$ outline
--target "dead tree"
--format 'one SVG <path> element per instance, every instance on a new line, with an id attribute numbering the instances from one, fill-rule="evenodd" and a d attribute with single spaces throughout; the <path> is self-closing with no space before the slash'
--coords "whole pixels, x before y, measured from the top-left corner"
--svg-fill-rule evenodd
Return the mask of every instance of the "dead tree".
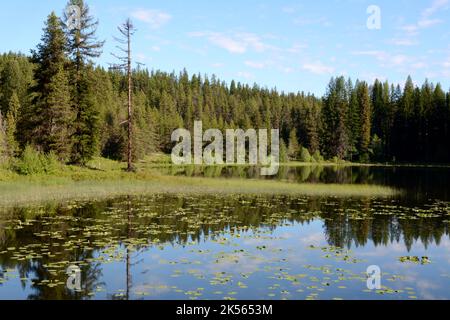
<path id="1" fill-rule="evenodd" d="M 117 42 L 122 45 L 115 46 L 125 55 L 121 56 L 113 54 L 111 54 L 121 62 L 121 63 L 112 65 L 110 69 L 122 70 L 126 70 L 128 81 L 128 138 L 127 153 L 128 171 L 133 171 L 132 151 L 133 149 L 133 120 L 132 122 L 133 114 L 132 87 L 132 60 L 131 41 L 132 37 L 136 31 L 132 22 L 129 18 L 122 25 L 118 27 L 121 37 L 119 38 L 113 37 Z"/>

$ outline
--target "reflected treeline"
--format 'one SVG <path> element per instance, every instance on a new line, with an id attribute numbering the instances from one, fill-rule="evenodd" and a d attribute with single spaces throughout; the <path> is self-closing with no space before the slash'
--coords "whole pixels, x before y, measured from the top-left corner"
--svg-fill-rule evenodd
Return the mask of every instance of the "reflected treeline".
<path id="1" fill-rule="evenodd" d="M 393 167 L 353 166 L 336 166 L 330 165 L 326 166 L 313 164 L 305 166 L 281 166 L 278 173 L 275 177 L 261 176 L 261 171 L 259 167 L 249 166 L 172 166 L 160 168 L 164 174 L 194 177 L 260 179 L 275 179 L 293 182 L 306 183 L 349 184 L 367 184 L 389 186 L 401 189 L 405 191 L 403 196 L 409 200 L 418 202 L 432 198 L 443 200 L 450 200 L 450 190 L 447 186 L 450 179 L 450 172 L 449 168 Z"/>
<path id="2" fill-rule="evenodd" d="M 0 272 L 18 268 L 21 278 L 28 278 L 34 282 L 29 299 L 85 299 L 97 287 L 102 276 L 101 262 L 94 258 L 107 247 L 125 248 L 123 260 L 126 265 L 126 272 L 123 277 L 127 284 L 125 299 L 129 296 L 132 283 L 131 274 L 131 248 L 137 251 L 158 245 L 182 245 L 193 241 L 200 242 L 206 239 L 217 239 L 229 233 L 256 228 L 266 228 L 270 231 L 287 222 L 306 224 L 318 219 L 324 220 L 324 233 L 330 245 L 342 247 L 364 246 L 371 243 L 377 246 L 402 243 L 409 249 L 417 241 L 427 246 L 432 243 L 438 244 L 449 235 L 449 224 L 444 222 L 448 204 L 444 203 L 422 208 L 403 207 L 397 200 L 323 198 L 277 196 L 273 197 L 223 196 L 196 197 L 162 196 L 127 198 L 68 206 L 50 206 L 39 208 L 18 208 L 2 213 L 0 223 Z M 81 262 L 83 290 L 79 292 L 70 291 L 64 286 L 51 287 L 39 284 L 44 280 L 64 282 L 68 279 L 64 272 L 55 272 L 54 266 L 63 263 Z M 28 252 L 29 256 L 24 258 L 22 252 Z M 65 248 L 68 241 L 74 245 Z M 421 212 L 421 217 L 413 213 Z"/>

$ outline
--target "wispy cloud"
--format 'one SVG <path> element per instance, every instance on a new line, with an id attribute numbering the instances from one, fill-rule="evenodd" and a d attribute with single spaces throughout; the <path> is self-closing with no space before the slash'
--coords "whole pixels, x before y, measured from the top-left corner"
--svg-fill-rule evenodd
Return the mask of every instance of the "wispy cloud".
<path id="1" fill-rule="evenodd" d="M 237 73 L 237 76 L 241 78 L 243 78 L 249 80 L 254 79 L 254 78 L 253 74 L 248 72 L 242 71 L 241 71 Z"/>
<path id="2" fill-rule="evenodd" d="M 269 65 L 271 63 L 266 62 L 254 61 L 245 61 L 245 65 L 252 68 L 257 69 L 263 69 Z"/>
<path id="3" fill-rule="evenodd" d="M 273 47 L 269 45 L 264 43 L 260 37 L 254 34 L 250 33 L 244 33 L 242 32 L 238 33 L 228 34 L 217 32 L 211 32 L 192 32 L 188 34 L 191 37 L 196 37 L 205 38 L 212 44 L 226 50 L 231 53 L 236 54 L 242 54 L 250 50 L 258 52 L 263 52 Z"/>
<path id="4" fill-rule="evenodd" d="M 414 46 L 419 44 L 419 42 L 417 40 L 408 38 L 395 38 L 391 40 L 390 43 L 397 46 Z"/>
<path id="5" fill-rule="evenodd" d="M 305 49 L 308 48 L 308 45 L 303 43 L 295 43 L 295 44 L 291 46 L 291 47 L 287 49 L 287 52 L 292 53 L 299 53 Z"/>
<path id="6" fill-rule="evenodd" d="M 450 58 L 449 56 L 448 60 L 444 61 L 442 65 L 444 68 L 450 68 Z"/>
<path id="7" fill-rule="evenodd" d="M 434 0 L 431 6 L 426 9 L 422 12 L 422 16 L 425 17 L 430 17 L 441 9 L 446 7 L 449 3 L 449 0 Z"/>
<path id="8" fill-rule="evenodd" d="M 157 29 L 168 23 L 172 18 L 173 17 L 169 14 L 165 12 L 159 10 L 147 9 L 139 9 L 132 12 L 131 16 L 134 18 L 147 24 L 153 29 Z"/>
<path id="9" fill-rule="evenodd" d="M 293 23 L 300 26 L 315 25 L 320 25 L 326 27 L 328 27 L 332 25 L 330 21 L 326 17 L 310 18 L 301 17 L 294 19 Z"/>
<path id="10" fill-rule="evenodd" d="M 441 19 L 435 18 L 432 17 L 440 10 L 444 10 L 448 9 L 448 7 L 450 0 L 434 0 L 430 6 L 423 10 L 419 19 L 416 24 L 411 24 L 402 26 L 401 29 L 409 35 L 418 35 L 419 30 L 431 27 L 445 22 Z"/>
<path id="11" fill-rule="evenodd" d="M 303 64 L 302 69 L 303 69 L 312 73 L 320 75 L 333 73 L 335 69 L 333 67 L 329 66 L 326 65 L 319 61 L 318 61 L 311 63 L 307 63 Z"/>
<path id="12" fill-rule="evenodd" d="M 380 66 L 385 67 L 402 67 L 408 64 L 414 63 L 414 59 L 406 55 L 402 54 L 392 54 L 385 51 L 370 50 L 366 51 L 357 51 L 351 52 L 352 55 L 359 56 L 368 56 L 373 57 L 380 62 Z"/>

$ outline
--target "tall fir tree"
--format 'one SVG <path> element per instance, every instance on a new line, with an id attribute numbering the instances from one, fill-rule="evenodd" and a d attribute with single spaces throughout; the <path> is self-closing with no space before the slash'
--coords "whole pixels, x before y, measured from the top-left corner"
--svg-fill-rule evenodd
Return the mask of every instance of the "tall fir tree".
<path id="1" fill-rule="evenodd" d="M 70 152 L 71 142 L 71 136 L 70 127 L 74 120 L 70 102 L 70 90 L 67 72 L 65 69 L 68 61 L 65 54 L 67 41 L 62 28 L 62 23 L 55 13 L 51 13 L 48 17 L 41 42 L 38 46 L 36 51 L 32 51 L 32 61 L 36 64 L 35 77 L 35 85 L 33 88 L 33 108 L 28 120 L 32 123 L 29 127 L 32 133 L 30 138 L 30 142 L 43 151 L 46 152 L 54 151 L 62 160 L 67 160 Z"/>
<path id="2" fill-rule="evenodd" d="M 295 128 L 294 130 L 293 128 L 290 133 L 289 139 L 288 154 L 289 159 L 293 160 L 297 160 L 300 152 L 300 147 L 296 132 Z"/>
<path id="3" fill-rule="evenodd" d="M 71 60 L 72 105 L 76 116 L 73 127 L 71 158 L 71 162 L 83 165 L 93 157 L 97 153 L 99 138 L 99 115 L 98 108 L 92 96 L 95 86 L 92 80 L 91 69 L 88 64 L 90 59 L 95 58 L 100 56 L 104 42 L 96 40 L 96 34 L 98 23 L 90 13 L 89 6 L 82 0 L 70 0 L 67 5 L 67 9 L 74 6 L 78 8 L 79 17 L 74 17 L 66 12 L 64 15 L 64 21 L 65 31 L 68 42 L 68 50 Z"/>
<path id="4" fill-rule="evenodd" d="M 19 146 L 17 140 L 17 120 L 20 108 L 20 102 L 18 96 L 16 92 L 14 92 L 10 100 L 8 112 L 6 118 L 6 136 L 8 148 L 8 152 L 11 157 L 13 157 L 17 155 L 19 151 Z"/>
<path id="5" fill-rule="evenodd" d="M 0 164 L 4 163 L 9 158 L 7 140 L 6 133 L 6 129 L 5 122 L 2 115 L 2 113 L 0 110 Z"/>
<path id="6" fill-rule="evenodd" d="M 369 160 L 369 148 L 371 141 L 372 110 L 370 100 L 369 91 L 367 83 L 362 82 L 358 85 L 357 92 L 358 92 L 357 96 L 360 113 L 360 143 L 359 147 L 360 153 L 360 160 L 366 162 Z"/>

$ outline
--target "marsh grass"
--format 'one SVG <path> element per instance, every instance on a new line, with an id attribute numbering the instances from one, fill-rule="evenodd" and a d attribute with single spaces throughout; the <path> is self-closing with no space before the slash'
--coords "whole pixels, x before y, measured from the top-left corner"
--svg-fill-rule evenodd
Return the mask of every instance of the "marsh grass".
<path id="1" fill-rule="evenodd" d="M 301 195 L 323 197 L 391 197 L 399 192 L 389 187 L 366 185 L 306 184 L 301 184 L 276 181 L 255 180 L 198 178 L 163 176 L 156 173 L 144 175 L 137 173 L 114 179 L 105 179 L 74 181 L 67 177 L 51 177 L 50 179 L 7 182 L 0 183 L 0 206 L 28 205 L 45 202 L 59 202 L 71 200 L 95 200 L 130 195 L 174 194 L 199 195 L 214 194 L 233 195 Z"/>
<path id="2" fill-rule="evenodd" d="M 135 173 L 125 172 L 126 164 L 101 158 L 96 158 L 85 167 L 67 166 L 62 166 L 58 171 L 51 174 L 37 174 L 25 176 L 14 173 L 4 167 L 0 167 L 0 206 L 28 205 L 46 202 L 58 202 L 72 200 L 90 200 L 110 198 L 129 195 L 176 194 L 190 194 L 263 195 L 301 195 L 331 197 L 388 197 L 396 195 L 399 191 L 388 187 L 369 185 L 315 184 L 302 184 L 279 181 L 242 179 L 206 178 L 173 176 L 165 176 L 152 165 L 162 163 L 161 157 L 140 162 Z"/>

